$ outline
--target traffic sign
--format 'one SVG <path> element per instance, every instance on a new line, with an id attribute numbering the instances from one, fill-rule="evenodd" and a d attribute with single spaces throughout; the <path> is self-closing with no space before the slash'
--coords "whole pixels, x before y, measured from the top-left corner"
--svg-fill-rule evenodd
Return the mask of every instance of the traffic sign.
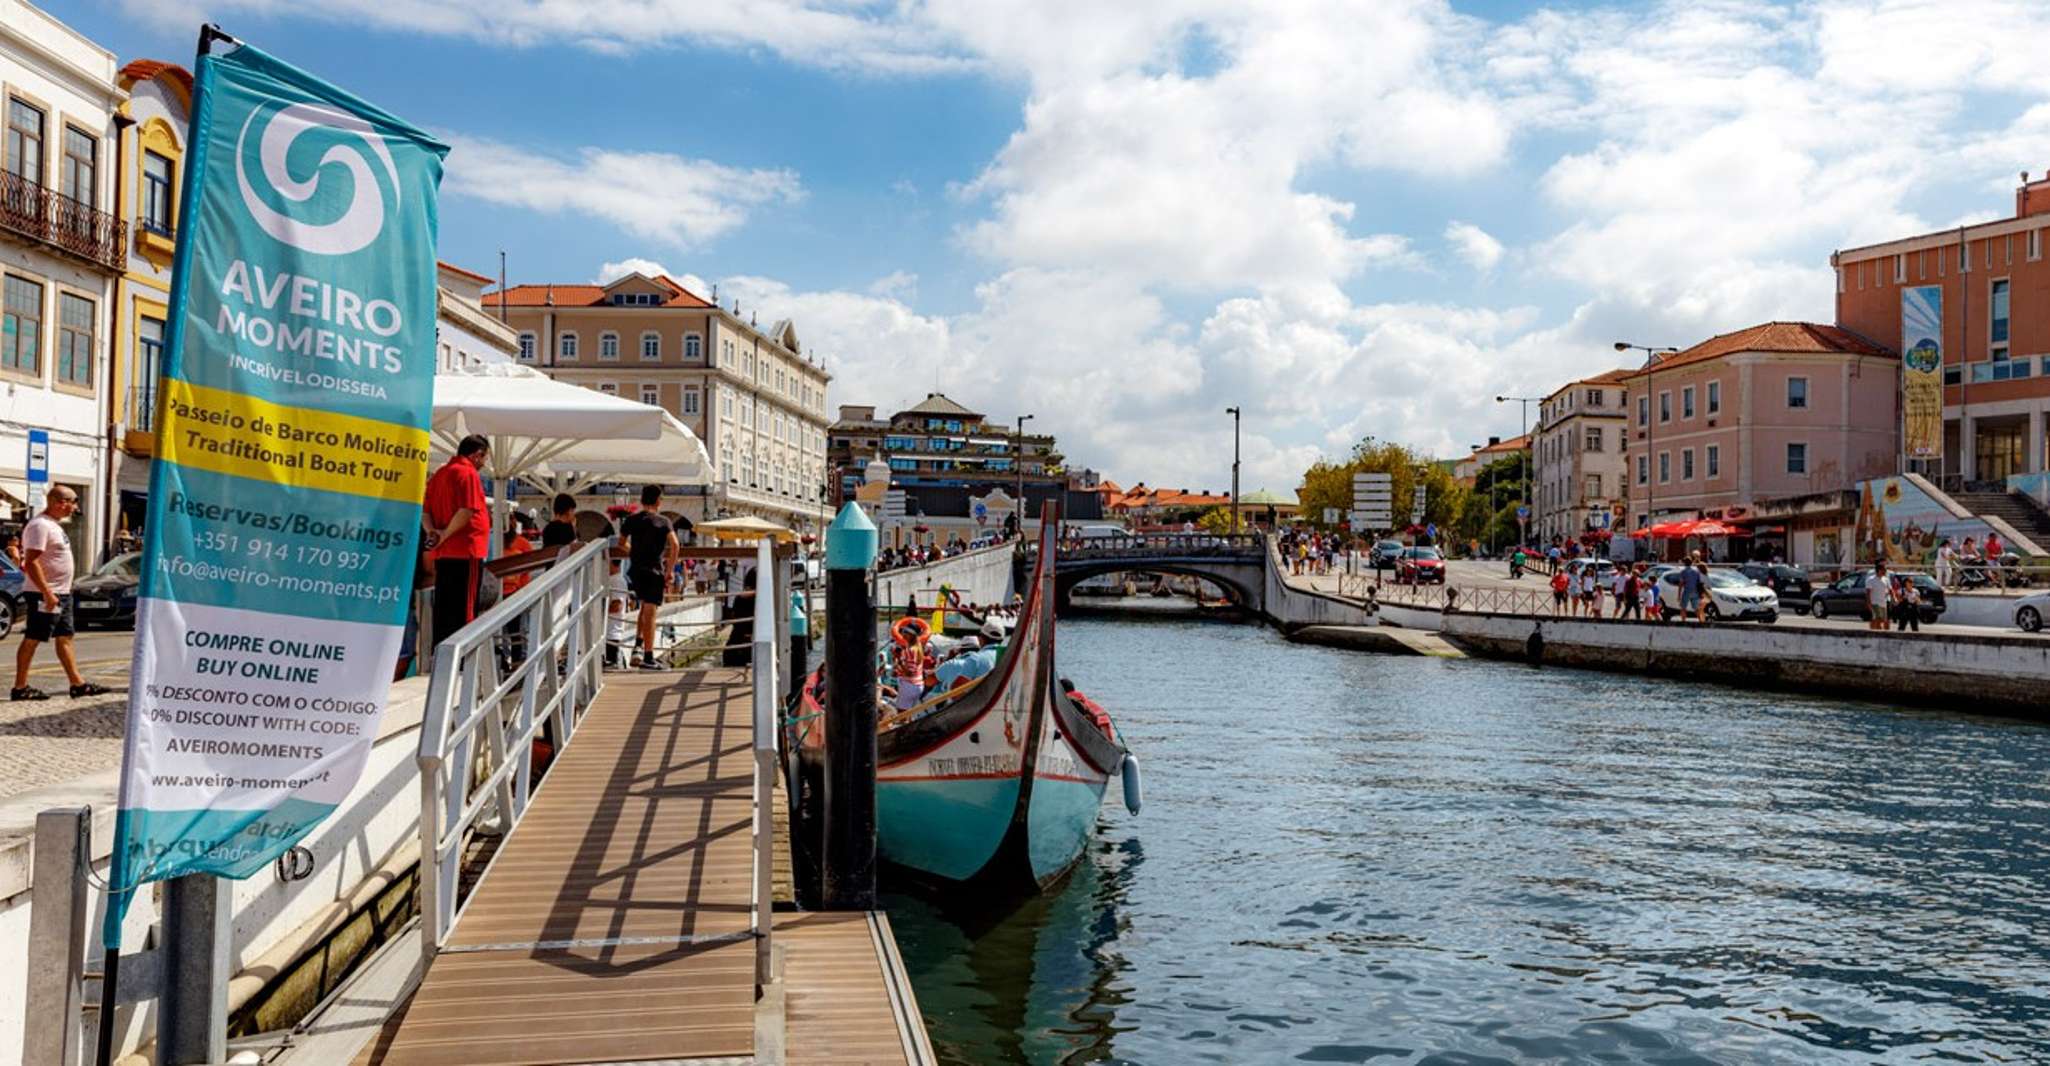
<path id="1" fill-rule="evenodd" d="M 30 429 L 27 433 L 27 449 L 26 464 L 27 502 L 32 513 L 42 509 L 49 482 L 49 432 L 45 429 Z"/>
<path id="2" fill-rule="evenodd" d="M 1354 474 L 1353 481 L 1356 488 L 1365 485 L 1384 485 L 1392 484 L 1392 474 L 1375 472 L 1359 472 Z"/>
<path id="3" fill-rule="evenodd" d="M 1531 509 L 1527 506 L 1519 505 L 1516 509 L 1515 513 L 1519 522 L 1527 522 L 1531 513 Z"/>
<path id="4" fill-rule="evenodd" d="M 1386 504 L 1392 501 L 1392 493 L 1384 490 L 1355 491 L 1354 498 L 1356 503 L 1368 501 L 1373 501 Z"/>
<path id="5" fill-rule="evenodd" d="M 1324 510 L 1324 520 L 1325 524 L 1335 524 L 1339 522 L 1340 518 L 1340 510 L 1335 507 L 1326 507 Z"/>
<path id="6" fill-rule="evenodd" d="M 1390 528 L 1392 522 L 1392 514 L 1387 511 L 1353 511 L 1349 517 L 1355 530 L 1374 530 Z"/>

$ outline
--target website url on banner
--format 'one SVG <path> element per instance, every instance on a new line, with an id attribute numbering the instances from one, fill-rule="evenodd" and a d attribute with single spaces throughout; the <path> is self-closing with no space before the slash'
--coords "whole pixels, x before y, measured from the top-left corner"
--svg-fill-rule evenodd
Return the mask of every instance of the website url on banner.
<path id="1" fill-rule="evenodd" d="M 194 775 L 172 774 L 154 774 L 151 779 L 153 786 L 172 788 L 183 787 L 216 789 L 229 788 L 274 790 L 283 789 L 296 790 L 326 779 L 331 775 L 327 770 L 318 774 L 303 778 L 258 777 L 215 774 Z"/>
<path id="2" fill-rule="evenodd" d="M 165 555 L 158 559 L 158 569 L 169 576 L 276 590 L 287 593 L 355 599 L 378 603 L 396 603 L 404 590 L 371 583 L 275 572 L 256 568 L 226 565 L 207 560 L 193 560 L 180 555 Z"/>

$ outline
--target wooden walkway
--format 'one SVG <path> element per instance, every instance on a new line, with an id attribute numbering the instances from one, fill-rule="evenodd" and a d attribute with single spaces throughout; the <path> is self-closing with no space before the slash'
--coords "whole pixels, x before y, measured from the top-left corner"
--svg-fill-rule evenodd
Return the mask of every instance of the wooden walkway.
<path id="1" fill-rule="evenodd" d="M 751 925 L 751 678 L 743 668 L 656 674 L 613 674 L 476 889 L 411 1001 L 355 1060 L 365 1066 L 498 1066 L 665 1061 L 917 1063 L 930 1054 L 885 922 L 859 914 L 780 914 L 774 943 L 786 974 L 757 1002 Z"/>

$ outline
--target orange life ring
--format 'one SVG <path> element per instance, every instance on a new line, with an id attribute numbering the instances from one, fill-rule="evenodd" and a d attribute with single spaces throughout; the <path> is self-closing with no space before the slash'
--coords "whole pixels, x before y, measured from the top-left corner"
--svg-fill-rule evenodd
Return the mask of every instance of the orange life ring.
<path id="1" fill-rule="evenodd" d="M 923 643 L 930 633 L 931 627 L 924 619 L 908 616 L 901 619 L 890 628 L 894 642 L 900 647 L 908 647 Z M 907 628 L 915 630 L 915 635 L 907 635 Z"/>

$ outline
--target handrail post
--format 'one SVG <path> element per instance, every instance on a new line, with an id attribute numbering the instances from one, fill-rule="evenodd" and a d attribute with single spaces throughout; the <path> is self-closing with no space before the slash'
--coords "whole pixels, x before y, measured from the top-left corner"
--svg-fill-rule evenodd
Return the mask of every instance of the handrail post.
<path id="1" fill-rule="evenodd" d="M 758 988 L 770 983 L 772 916 L 773 828 L 772 811 L 777 735 L 777 616 L 782 613 L 772 542 L 765 537 L 758 546 L 752 656 L 753 704 L 753 882 L 752 923 L 755 936 L 755 982 Z"/>

